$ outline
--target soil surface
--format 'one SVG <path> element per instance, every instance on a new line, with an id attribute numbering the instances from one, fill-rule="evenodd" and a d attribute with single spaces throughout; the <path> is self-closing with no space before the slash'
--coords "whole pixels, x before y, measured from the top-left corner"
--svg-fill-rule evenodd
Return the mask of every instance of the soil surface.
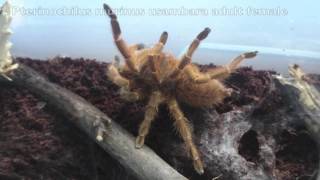
<path id="1" fill-rule="evenodd" d="M 38 179 L 55 180 L 72 179 L 76 180 L 87 179 L 122 180 L 135 179 L 126 173 L 123 167 L 102 150 L 66 119 L 53 110 L 44 102 L 33 95 L 28 90 L 14 87 L 10 85 L 1 85 L 0 90 L 0 147 L 0 179 Z M 108 64 L 91 60 L 63 58 L 59 57 L 46 61 L 23 58 L 17 58 L 18 61 L 31 67 L 46 77 L 51 81 L 64 87 L 81 96 L 94 105 L 133 134 L 137 134 L 138 126 L 143 118 L 145 102 L 133 103 L 128 103 L 122 100 L 119 96 L 117 87 L 107 80 L 106 71 Z M 301 127 L 284 133 L 279 138 L 276 164 L 277 176 L 280 180 L 309 179 L 317 168 L 318 159 L 316 145 L 304 128 Z M 274 72 L 264 71 L 255 71 L 248 67 L 243 67 L 226 80 L 225 84 L 236 91 L 232 97 L 226 99 L 224 103 L 215 108 L 220 113 L 228 112 L 232 109 L 263 99 L 267 89 L 266 84 Z M 159 146 L 162 136 L 168 136 L 168 130 L 173 139 L 180 139 L 175 132 L 165 107 L 161 107 L 158 119 L 153 126 L 153 130 L 145 142 L 165 159 L 167 159 Z M 250 162 L 257 160 L 257 141 L 255 132 L 248 132 L 240 141 L 239 153 Z M 269 112 L 281 105 L 281 97 L 274 94 L 271 102 L 266 101 L 256 113 Z M 214 65 L 200 65 L 201 69 L 205 71 L 210 68 L 214 68 Z"/>

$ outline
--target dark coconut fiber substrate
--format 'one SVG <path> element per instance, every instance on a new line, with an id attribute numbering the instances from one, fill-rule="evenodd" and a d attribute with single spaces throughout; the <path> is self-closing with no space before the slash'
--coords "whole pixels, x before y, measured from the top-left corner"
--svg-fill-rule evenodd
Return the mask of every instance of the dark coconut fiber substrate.
<path id="1" fill-rule="evenodd" d="M 11 179 L 36 179 L 55 180 L 72 179 L 77 180 L 84 179 L 125 180 L 134 178 L 127 174 L 123 167 L 102 150 L 83 133 L 70 123 L 62 116 L 44 102 L 32 95 L 28 90 L 7 85 L 1 85 L 0 92 L 0 180 Z M 107 64 L 91 60 L 63 58 L 58 58 L 48 61 L 35 60 L 24 58 L 17 58 L 18 61 L 31 67 L 46 77 L 52 82 L 59 84 L 84 98 L 135 135 L 137 134 L 138 126 L 143 118 L 145 102 L 135 103 L 128 103 L 122 100 L 119 96 L 117 87 L 107 80 L 106 73 Z M 308 177 L 316 170 L 318 161 L 316 145 L 302 127 L 292 132 L 284 132 L 278 143 L 280 148 L 276 154 L 277 177 L 282 180 L 296 179 L 298 177 Z M 226 80 L 226 85 L 238 91 L 238 94 L 226 99 L 224 103 L 217 108 L 218 113 L 226 112 L 234 108 L 249 104 L 262 98 L 265 93 L 267 82 L 271 72 L 261 71 L 254 71 L 250 68 L 241 68 Z M 172 139 L 180 139 L 173 128 L 172 123 L 165 108 L 161 107 L 159 116 L 155 122 L 146 143 L 159 154 L 162 158 L 167 159 L 161 149 L 161 136 L 172 136 Z M 254 162 L 257 155 L 255 132 L 249 132 L 241 139 L 240 154 L 246 159 Z M 272 110 L 276 104 L 281 107 L 281 98 L 275 94 L 271 103 L 266 103 L 259 113 Z M 202 71 L 215 66 L 211 65 L 205 66 L 201 65 Z"/>

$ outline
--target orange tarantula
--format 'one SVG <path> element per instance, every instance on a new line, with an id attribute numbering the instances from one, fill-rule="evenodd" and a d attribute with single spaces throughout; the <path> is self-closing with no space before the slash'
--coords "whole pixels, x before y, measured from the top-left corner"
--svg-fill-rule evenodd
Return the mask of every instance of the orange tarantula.
<path id="1" fill-rule="evenodd" d="M 220 103 L 223 99 L 231 94 L 231 90 L 226 88 L 220 81 L 230 75 L 239 65 L 245 58 L 252 58 L 256 56 L 257 52 L 253 52 L 245 53 L 237 57 L 229 64 L 225 66 L 216 68 L 205 73 L 200 72 L 199 68 L 195 65 L 191 63 L 192 56 L 202 40 L 208 36 L 210 29 L 206 28 L 194 39 L 189 48 L 180 60 L 169 54 L 162 52 L 163 48 L 166 43 L 168 36 L 168 32 L 163 32 L 158 43 L 152 47 L 142 49 L 140 45 L 128 46 L 121 36 L 121 30 L 116 16 L 108 5 L 104 4 L 104 8 L 106 12 L 111 19 L 111 26 L 115 43 L 125 60 L 125 65 L 120 66 L 119 62 L 109 65 L 107 74 L 109 79 L 115 84 L 121 88 L 120 93 L 125 100 L 134 101 L 148 99 L 144 119 L 139 128 L 139 134 L 136 140 L 136 148 L 142 148 L 152 122 L 156 117 L 159 105 L 163 103 L 167 105 L 170 112 L 175 122 L 175 125 L 185 143 L 188 150 L 192 157 L 195 170 L 200 174 L 204 173 L 203 164 L 198 151 L 194 143 L 190 125 L 180 108 L 178 102 L 182 102 L 194 107 L 208 107 Z"/>

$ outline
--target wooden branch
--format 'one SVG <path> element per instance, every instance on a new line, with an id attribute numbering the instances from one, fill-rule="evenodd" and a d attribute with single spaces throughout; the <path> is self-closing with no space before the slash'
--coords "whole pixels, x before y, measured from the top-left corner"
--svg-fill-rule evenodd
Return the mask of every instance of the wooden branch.
<path id="1" fill-rule="evenodd" d="M 187 179 L 176 171 L 157 155 L 149 148 L 145 146 L 143 149 L 138 150 L 135 148 L 134 139 L 131 135 L 99 110 L 77 95 L 55 84 L 48 82 L 46 79 L 30 68 L 21 64 L 18 68 L 8 75 L 12 80 L 13 85 L 18 85 L 24 88 L 28 88 L 30 91 L 43 99 L 62 113 L 73 123 L 99 144 L 103 149 L 111 155 L 139 180 L 169 180 L 185 180 Z M 105 124 L 111 124 L 112 127 L 107 129 Z M 6 81 L 5 79 L 0 79 L 1 82 Z"/>

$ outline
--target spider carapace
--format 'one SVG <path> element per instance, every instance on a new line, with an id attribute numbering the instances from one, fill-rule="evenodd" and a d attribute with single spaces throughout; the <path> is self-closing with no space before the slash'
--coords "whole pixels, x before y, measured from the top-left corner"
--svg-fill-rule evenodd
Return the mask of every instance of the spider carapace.
<path id="1" fill-rule="evenodd" d="M 187 51 L 179 60 L 170 54 L 162 51 L 168 39 L 168 32 L 163 32 L 158 42 L 153 46 L 149 48 L 144 48 L 139 44 L 130 46 L 122 39 L 120 26 L 116 16 L 108 5 L 104 4 L 104 8 L 107 14 L 111 19 L 111 25 L 114 41 L 117 47 L 125 60 L 125 65 L 120 65 L 118 60 L 109 66 L 107 74 L 109 79 L 115 84 L 120 87 L 120 93 L 123 98 L 129 101 L 137 101 L 145 99 L 148 101 L 145 112 L 144 119 L 141 124 L 139 129 L 139 133 L 136 139 L 136 148 L 142 148 L 152 122 L 155 118 L 160 104 L 166 104 L 178 131 L 186 145 L 186 147 L 192 157 L 194 169 L 200 174 L 204 174 L 204 169 L 202 161 L 196 146 L 195 146 L 190 125 L 179 106 L 179 101 L 194 107 L 209 107 L 222 102 L 224 98 L 230 95 L 232 91 L 224 86 L 221 81 L 235 71 L 244 59 L 256 57 L 257 52 L 251 52 L 245 53 L 237 57 L 228 65 L 215 68 L 206 72 L 201 72 L 197 66 L 191 63 L 192 56 L 202 40 L 206 38 L 210 32 L 210 28 L 205 28 L 192 42 Z"/>

